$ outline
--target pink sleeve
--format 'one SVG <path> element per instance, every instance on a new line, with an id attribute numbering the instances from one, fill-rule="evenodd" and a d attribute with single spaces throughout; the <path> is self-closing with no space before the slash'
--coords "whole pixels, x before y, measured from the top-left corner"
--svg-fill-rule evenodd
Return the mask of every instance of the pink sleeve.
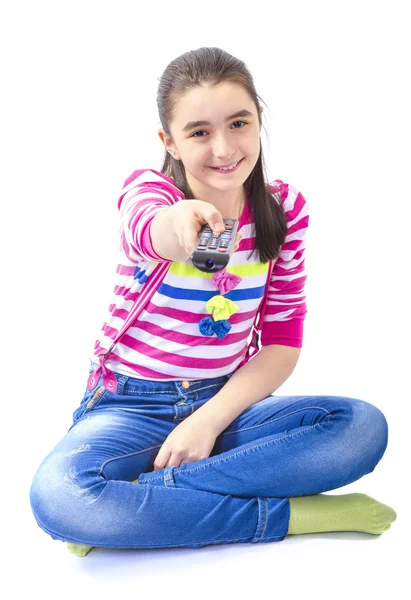
<path id="1" fill-rule="evenodd" d="M 184 196 L 174 185 L 172 179 L 155 170 L 145 169 L 134 172 L 125 182 L 118 202 L 121 224 L 121 247 L 129 260 L 136 263 L 141 259 L 165 263 L 171 261 L 160 256 L 154 251 L 150 234 L 151 223 L 158 211 L 165 207 L 171 206 Z"/>
<path id="2" fill-rule="evenodd" d="M 309 219 L 308 206 L 303 195 L 290 185 L 281 182 L 280 191 L 282 201 L 288 224 L 288 231 L 277 261 L 274 266 L 269 284 L 266 308 L 261 335 L 261 346 L 276 344 L 301 348 L 303 339 L 303 323 L 307 312 L 305 290 L 306 275 L 305 266 L 305 253 L 306 237 Z"/>
<path id="3" fill-rule="evenodd" d="M 155 261 L 162 262 L 171 262 L 160 256 L 155 252 L 152 243 L 150 230 L 152 221 L 155 215 L 153 217 L 148 220 L 142 234 L 142 246 L 145 248 L 146 254 L 153 256 Z"/>

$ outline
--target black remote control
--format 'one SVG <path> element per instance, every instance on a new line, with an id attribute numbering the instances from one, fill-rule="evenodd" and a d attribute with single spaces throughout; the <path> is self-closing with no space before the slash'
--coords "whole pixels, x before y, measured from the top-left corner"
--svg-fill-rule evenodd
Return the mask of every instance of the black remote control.
<path id="1" fill-rule="evenodd" d="M 225 231 L 218 233 L 213 233 L 211 227 L 206 223 L 201 229 L 197 244 L 194 249 L 191 258 L 194 265 L 200 270 L 206 272 L 217 272 L 225 268 L 230 258 L 234 246 L 239 220 L 233 219 L 223 219 Z"/>

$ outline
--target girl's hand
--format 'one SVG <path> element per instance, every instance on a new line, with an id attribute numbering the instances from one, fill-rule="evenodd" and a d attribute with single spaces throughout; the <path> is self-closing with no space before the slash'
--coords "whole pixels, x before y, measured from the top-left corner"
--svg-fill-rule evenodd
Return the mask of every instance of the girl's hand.
<path id="1" fill-rule="evenodd" d="M 195 199 L 181 201 L 176 203 L 170 207 L 171 228 L 177 237 L 181 246 L 187 254 L 187 258 L 191 256 L 194 249 L 197 243 L 199 234 L 203 225 L 208 224 L 214 233 L 221 233 L 224 229 L 224 223 L 221 214 L 212 203 L 207 202 Z M 237 250 L 243 234 L 237 233 L 234 244 L 233 251 Z"/>
<path id="2" fill-rule="evenodd" d="M 208 421 L 196 415 L 193 413 L 176 427 L 168 436 L 161 447 L 154 462 L 154 471 L 172 466 L 180 466 L 184 463 L 199 461 L 209 456 L 214 446 L 218 434 L 210 425 Z"/>

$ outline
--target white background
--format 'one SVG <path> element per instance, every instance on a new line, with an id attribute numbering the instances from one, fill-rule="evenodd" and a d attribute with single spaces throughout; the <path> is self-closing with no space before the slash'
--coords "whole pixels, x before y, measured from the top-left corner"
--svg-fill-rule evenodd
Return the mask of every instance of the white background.
<path id="1" fill-rule="evenodd" d="M 7 548 L 7 574 L 15 594 L 34 592 L 45 598 L 93 592 L 99 599 L 129 591 L 171 597 L 222 595 L 286 594 L 291 598 L 356 598 L 387 593 L 407 582 L 403 573 L 410 531 L 405 486 L 409 479 L 408 447 L 410 298 L 405 289 L 409 275 L 410 156 L 409 23 L 405 13 L 408 1 L 343 1 L 222 3 L 109 1 L 38 1 L 3 4 L 0 13 L 1 75 L 2 345 L 3 543 Z M 200 46 L 218 46 L 247 63 L 264 104 L 262 138 L 269 179 L 279 178 L 301 190 L 311 208 L 307 256 L 307 313 L 303 351 L 296 369 L 278 393 L 347 395 L 367 400 L 382 409 L 389 423 L 389 447 L 373 473 L 333 493 L 363 492 L 393 507 L 399 516 L 389 531 L 380 536 L 349 532 L 292 536 L 278 544 L 238 544 L 155 550 L 94 550 L 85 558 L 76 558 L 38 527 L 30 510 L 29 489 L 37 467 L 66 432 L 85 388 L 89 358 L 111 302 L 118 247 L 118 197 L 125 179 L 137 168 L 161 168 L 164 148 L 156 132 L 160 126 L 156 102 L 158 79 L 172 59 Z"/>

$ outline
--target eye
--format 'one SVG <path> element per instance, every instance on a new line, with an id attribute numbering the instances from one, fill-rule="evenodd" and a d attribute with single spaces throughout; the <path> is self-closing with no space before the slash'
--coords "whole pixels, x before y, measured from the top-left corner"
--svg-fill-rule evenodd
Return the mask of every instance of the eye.
<path id="1" fill-rule="evenodd" d="M 196 132 L 192 135 L 189 137 L 205 137 L 203 136 L 197 136 L 196 134 L 205 132 L 202 130 Z M 232 125 L 235 125 L 237 123 L 243 123 L 241 124 L 246 125 L 247 123 L 243 121 L 237 121 L 232 123 Z M 244 127 L 242 127 L 234 128 L 236 129 L 240 129 Z"/>

